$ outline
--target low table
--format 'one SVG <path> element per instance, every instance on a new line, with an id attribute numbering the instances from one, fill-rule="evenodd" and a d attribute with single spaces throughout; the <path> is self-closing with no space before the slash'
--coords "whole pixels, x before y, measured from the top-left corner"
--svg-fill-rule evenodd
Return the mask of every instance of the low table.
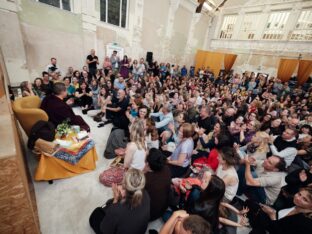
<path id="1" fill-rule="evenodd" d="M 38 181 L 43 181 L 41 180 L 47 181 L 72 177 L 81 174 L 92 171 L 96 168 L 96 162 L 98 159 L 97 153 L 95 147 L 92 147 L 75 165 L 47 154 L 41 153 L 39 163 L 35 175 L 35 180 Z"/>

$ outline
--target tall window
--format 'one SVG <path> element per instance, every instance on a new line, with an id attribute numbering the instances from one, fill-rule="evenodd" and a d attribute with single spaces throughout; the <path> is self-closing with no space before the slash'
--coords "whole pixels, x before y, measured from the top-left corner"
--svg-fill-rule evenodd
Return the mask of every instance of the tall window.
<path id="1" fill-rule="evenodd" d="M 262 39 L 269 40 L 282 40 L 285 32 L 285 26 L 289 16 L 290 12 L 275 12 L 270 15 L 268 22 L 263 34 Z"/>
<path id="2" fill-rule="evenodd" d="M 125 28 L 126 26 L 127 18 L 127 14 L 128 0 L 101 0 L 100 3 L 100 16 L 101 21 Z"/>
<path id="3" fill-rule="evenodd" d="M 52 6 L 57 7 L 61 9 L 71 11 L 71 0 L 36 0 L 38 1 Z"/>
<path id="4" fill-rule="evenodd" d="M 236 15 L 227 15 L 225 16 L 224 17 L 223 24 L 222 24 L 220 36 L 221 39 L 228 39 L 232 38 L 233 33 L 234 31 L 234 27 L 237 17 Z"/>
<path id="5" fill-rule="evenodd" d="M 297 23 L 294 30 L 289 33 L 289 39 L 292 40 L 299 40 L 312 41 L 312 10 L 303 10 L 300 15 Z"/>
<path id="6" fill-rule="evenodd" d="M 260 14 L 255 14 L 255 13 L 253 14 L 246 14 L 244 17 L 242 25 L 240 31 L 239 35 L 239 39 L 248 40 L 256 39 L 255 38 L 255 36 L 258 29 L 259 24 L 261 20 L 261 18 Z"/>

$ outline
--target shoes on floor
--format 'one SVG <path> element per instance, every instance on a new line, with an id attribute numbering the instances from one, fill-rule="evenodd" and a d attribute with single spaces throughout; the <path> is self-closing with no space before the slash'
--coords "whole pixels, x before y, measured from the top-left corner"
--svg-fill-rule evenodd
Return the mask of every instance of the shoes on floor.
<path id="1" fill-rule="evenodd" d="M 103 127 L 108 124 L 113 122 L 111 120 L 107 120 L 104 122 L 99 124 L 98 127 L 99 128 Z"/>

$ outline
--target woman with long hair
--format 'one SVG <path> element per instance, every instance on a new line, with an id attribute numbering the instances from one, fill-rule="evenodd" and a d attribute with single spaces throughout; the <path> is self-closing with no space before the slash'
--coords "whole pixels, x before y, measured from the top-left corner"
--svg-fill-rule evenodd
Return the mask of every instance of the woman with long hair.
<path id="1" fill-rule="evenodd" d="M 267 233 L 274 234 L 294 234 L 298 233 L 303 234 L 308 234 L 312 233 L 312 186 L 307 186 L 309 187 L 301 188 L 295 195 L 293 201 L 294 205 L 293 207 L 277 211 L 271 207 L 263 204 L 255 204 L 248 200 L 246 202 L 250 209 L 248 216 L 250 224 L 253 229 L 251 233 L 263 234 Z"/>
<path id="2" fill-rule="evenodd" d="M 27 81 L 23 81 L 20 85 L 21 90 L 22 94 L 23 97 L 30 96 L 35 96 L 35 92 L 34 94 L 33 89 L 31 82 Z"/>
<path id="3" fill-rule="evenodd" d="M 148 194 L 144 189 L 146 180 L 143 172 L 133 168 L 128 170 L 125 174 L 122 182 L 122 186 L 118 186 L 114 183 L 112 187 L 113 193 L 113 199 L 111 199 L 106 202 L 106 206 L 96 208 L 92 213 L 90 217 L 89 222 L 95 233 L 105 233 L 120 234 L 129 233 L 144 234 L 147 228 L 150 216 L 150 199 Z"/>
<path id="4" fill-rule="evenodd" d="M 76 99 L 77 97 L 77 102 L 80 107 L 82 108 L 82 112 L 83 114 L 87 114 L 87 112 L 91 106 L 93 101 L 92 97 L 93 95 L 91 89 L 89 88 L 87 83 L 83 81 L 80 85 L 80 88 L 76 89 L 75 94 Z"/>
<path id="5" fill-rule="evenodd" d="M 203 190 L 193 189 L 187 201 L 186 205 L 186 209 L 189 214 L 194 214 L 198 215 L 202 217 L 211 224 L 211 228 L 213 233 L 218 233 L 219 223 L 219 208 L 220 204 L 225 192 L 225 186 L 224 181 L 215 175 L 211 175 L 208 182 L 208 186 Z"/>
<path id="6" fill-rule="evenodd" d="M 33 87 L 33 91 L 37 97 L 38 95 L 42 100 L 45 96 L 45 94 L 43 90 L 43 82 L 42 78 L 38 77 L 40 78 L 36 78 L 34 81 Z"/>
<path id="7" fill-rule="evenodd" d="M 145 130 L 144 121 L 138 118 L 131 124 L 129 129 L 130 135 L 130 142 L 128 143 L 125 151 L 124 166 L 125 169 L 134 168 L 139 170 L 143 170 L 145 166 L 146 149 L 145 136 Z"/>
<path id="8" fill-rule="evenodd" d="M 224 181 L 226 188 L 224 196 L 223 201 L 227 202 L 231 202 L 235 196 L 237 192 L 239 180 L 238 175 L 234 166 L 238 164 L 239 160 L 239 157 L 236 152 L 233 148 L 228 146 L 218 150 L 219 155 L 218 159 L 219 161 L 219 165 L 216 171 L 216 175 L 222 179 Z"/>
<path id="9" fill-rule="evenodd" d="M 125 78 L 125 79 L 128 78 L 129 74 L 129 68 L 130 66 L 129 61 L 127 55 L 124 55 L 123 60 L 121 60 L 121 64 L 120 71 L 121 76 Z"/>

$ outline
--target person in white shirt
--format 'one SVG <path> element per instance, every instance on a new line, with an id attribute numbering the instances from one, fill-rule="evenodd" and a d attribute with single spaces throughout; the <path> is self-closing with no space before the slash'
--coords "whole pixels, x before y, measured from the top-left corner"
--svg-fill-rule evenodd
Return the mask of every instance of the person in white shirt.
<path id="1" fill-rule="evenodd" d="M 159 117 L 159 121 L 155 122 L 155 125 L 157 129 L 161 129 L 165 130 L 170 122 L 174 122 L 173 113 L 172 115 L 171 109 L 172 109 L 171 105 L 167 103 L 162 108 L 160 112 L 156 113 L 151 113 L 150 116 L 153 117 Z"/>
<path id="2" fill-rule="evenodd" d="M 47 65 L 46 69 L 44 70 L 49 73 L 50 76 L 52 72 L 57 73 L 60 75 L 61 75 L 61 71 L 60 68 L 57 67 L 57 62 L 56 58 L 52 57 L 51 60 L 51 64 Z"/>
<path id="3" fill-rule="evenodd" d="M 247 186 L 244 192 L 251 200 L 265 204 L 272 205 L 275 201 L 279 194 L 281 189 L 285 184 L 285 175 L 286 165 L 285 161 L 282 157 L 276 156 L 272 156 L 261 162 L 257 162 L 255 166 L 255 171 L 258 178 L 254 178 L 251 172 L 251 164 L 256 162 L 255 158 L 249 157 L 244 158 L 246 168 L 245 169 L 245 178 L 241 178 L 240 179 L 240 190 L 241 188 L 241 183 L 244 183 L 244 179 Z"/>
<path id="4" fill-rule="evenodd" d="M 290 128 L 286 128 L 283 133 L 282 136 L 273 136 L 271 137 L 271 141 L 270 148 L 272 155 L 275 155 L 284 158 L 286 162 L 286 167 L 289 167 L 295 158 L 297 154 L 297 146 L 296 139 L 297 131 L 294 129 Z"/>

